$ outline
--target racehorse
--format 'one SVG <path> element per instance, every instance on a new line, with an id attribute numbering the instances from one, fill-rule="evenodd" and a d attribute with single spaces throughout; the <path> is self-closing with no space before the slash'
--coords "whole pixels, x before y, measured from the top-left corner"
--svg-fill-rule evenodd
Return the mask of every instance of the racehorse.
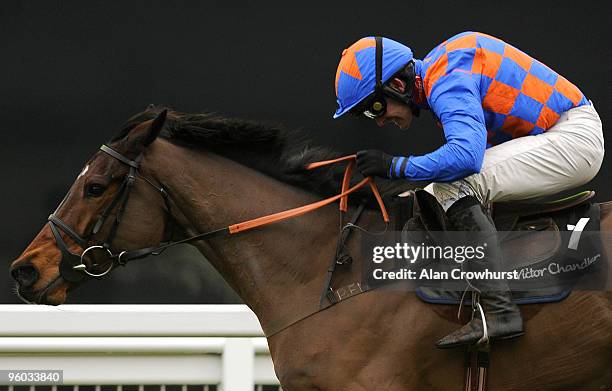
<path id="1" fill-rule="evenodd" d="M 336 157 L 331 151 L 305 143 L 293 133 L 255 123 L 200 114 L 185 114 L 151 107 L 131 118 L 105 148 L 91 157 L 51 219 L 11 266 L 20 297 L 29 302 L 56 305 L 63 303 L 71 289 L 87 281 L 88 274 L 105 274 L 107 254 L 121 263 L 121 256 L 142 248 L 156 248 L 160 242 L 184 239 L 203 232 L 219 232 L 219 228 L 317 201 L 320 193 L 329 193 L 338 181 L 333 168 L 305 172 L 304 163 Z M 451 306 L 435 306 L 421 302 L 413 293 L 385 290 L 369 290 L 319 312 L 320 296 L 329 262 L 336 249 L 338 210 L 331 204 L 308 214 L 233 235 L 212 235 L 192 242 L 255 313 L 267 337 L 276 373 L 284 390 L 461 390 L 463 385 L 463 350 L 435 350 L 434 342 L 459 326 L 442 313 L 457 310 Z M 495 343 L 489 375 L 490 390 L 612 390 L 612 331 L 612 295 L 608 292 L 576 291 L 560 303 L 524 305 L 527 334 L 519 339 Z M 360 273 L 362 231 L 356 230 L 346 243 L 355 263 L 334 275 L 332 286 L 341 286 L 354 280 Z M 375 209 L 365 208 L 358 224 L 373 231 L 384 225 Z M 601 230 L 612 230 L 612 202 L 601 204 Z M 69 271 L 62 272 L 62 266 L 74 254 L 78 254 Z M 612 243 L 605 242 L 605 251 L 612 255 Z"/>

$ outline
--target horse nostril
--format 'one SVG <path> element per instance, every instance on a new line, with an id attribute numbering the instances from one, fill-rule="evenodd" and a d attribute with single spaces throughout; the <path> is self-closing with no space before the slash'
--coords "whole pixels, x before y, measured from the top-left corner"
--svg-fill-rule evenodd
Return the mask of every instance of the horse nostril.
<path id="1" fill-rule="evenodd" d="M 24 265 L 18 266 L 11 270 L 11 277 L 19 283 L 20 287 L 25 288 L 29 287 L 35 284 L 39 277 L 37 269 L 31 264 Z"/>

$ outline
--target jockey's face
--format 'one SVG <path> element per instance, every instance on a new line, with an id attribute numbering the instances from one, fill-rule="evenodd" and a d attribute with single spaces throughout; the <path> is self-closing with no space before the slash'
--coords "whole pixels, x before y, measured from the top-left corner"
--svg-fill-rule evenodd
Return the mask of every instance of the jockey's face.
<path id="1" fill-rule="evenodd" d="M 409 128 L 412 122 L 413 116 L 412 112 L 409 106 L 387 97 L 386 99 L 387 105 L 386 113 L 382 116 L 376 119 L 376 124 L 380 127 L 384 126 L 387 123 L 392 123 L 396 125 L 400 129 L 404 130 Z"/>
<path id="2" fill-rule="evenodd" d="M 382 116 L 376 119 L 376 122 L 380 128 L 387 123 L 392 123 L 402 130 L 409 128 L 412 122 L 413 116 L 412 112 L 409 106 L 396 100 L 386 97 L 387 108 L 386 109 L 386 113 Z M 403 93 L 406 89 L 406 85 L 404 81 L 397 78 L 395 78 L 390 81 L 389 85 L 393 88 Z"/>

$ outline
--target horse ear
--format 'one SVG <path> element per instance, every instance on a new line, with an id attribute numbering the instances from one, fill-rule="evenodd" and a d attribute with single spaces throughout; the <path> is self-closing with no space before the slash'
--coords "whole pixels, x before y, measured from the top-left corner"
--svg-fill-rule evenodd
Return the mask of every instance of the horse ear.
<path id="1" fill-rule="evenodd" d="M 163 128 L 167 115 L 167 109 L 162 110 L 152 122 L 141 141 L 142 145 L 146 148 L 156 139 Z"/>

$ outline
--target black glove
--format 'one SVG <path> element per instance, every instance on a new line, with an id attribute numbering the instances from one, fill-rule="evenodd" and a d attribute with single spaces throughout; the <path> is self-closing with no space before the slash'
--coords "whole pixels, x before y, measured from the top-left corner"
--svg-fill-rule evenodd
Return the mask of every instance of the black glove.
<path id="1" fill-rule="evenodd" d="M 358 170 L 366 177 L 371 176 L 389 177 L 389 172 L 393 157 L 379 150 L 363 150 L 356 153 L 356 165 Z"/>

